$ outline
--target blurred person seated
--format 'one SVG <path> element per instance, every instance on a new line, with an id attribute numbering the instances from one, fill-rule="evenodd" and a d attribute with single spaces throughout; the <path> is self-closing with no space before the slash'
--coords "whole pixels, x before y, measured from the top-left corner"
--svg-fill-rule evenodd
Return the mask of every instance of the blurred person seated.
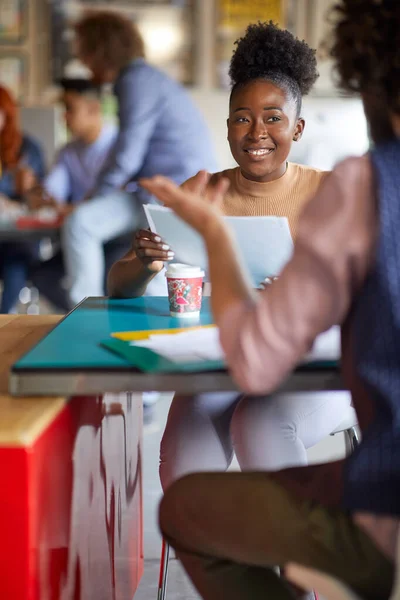
<path id="1" fill-rule="evenodd" d="M 45 178 L 43 184 L 35 188 L 29 195 L 29 203 L 32 210 L 48 206 L 59 208 L 63 206 L 67 207 L 66 212 L 85 199 L 94 186 L 97 178 L 106 161 L 109 157 L 117 136 L 118 130 L 114 124 L 105 122 L 102 113 L 101 88 L 89 80 L 81 78 L 65 78 L 60 81 L 65 122 L 71 140 L 60 149 L 54 164 Z"/>
<path id="2" fill-rule="evenodd" d="M 48 206 L 55 208 L 65 215 L 71 213 L 77 205 L 83 202 L 93 188 L 100 171 L 109 158 L 119 131 L 115 125 L 103 121 L 101 88 L 89 80 L 80 78 L 72 79 L 61 79 L 62 99 L 65 110 L 65 120 L 68 131 L 72 139 L 60 150 L 53 166 L 41 186 L 37 186 L 29 195 L 29 204 L 32 210 Z M 31 273 L 31 278 L 34 284 L 39 290 L 58 310 L 67 311 L 69 307 L 66 290 L 63 284 L 65 272 L 62 254 L 60 250 L 48 261 L 36 266 Z M 121 237 L 111 241 L 104 246 L 106 268 L 124 253 L 130 244 L 130 238 Z"/>
<path id="3" fill-rule="evenodd" d="M 4 214 L 18 213 L 18 207 L 25 201 L 26 195 L 35 185 L 43 179 L 45 172 L 45 164 L 42 150 L 39 144 L 20 130 L 19 122 L 18 107 L 8 90 L 0 85 L 0 158 L 1 162 L 0 193 L 2 200 L 0 211 Z M 0 277 L 3 282 L 3 291 L 0 304 L 0 313 L 9 313 L 14 310 L 21 290 L 25 285 L 28 274 L 29 266 L 39 257 L 39 244 L 34 242 L 17 242 L 0 242 Z"/>
<path id="4" fill-rule="evenodd" d="M 146 223 L 142 206 L 152 198 L 137 186 L 137 179 L 162 173 L 180 184 L 203 168 L 213 172 L 216 168 L 213 147 L 205 121 L 184 88 L 145 61 L 144 44 L 139 32 L 130 20 L 118 14 L 105 11 L 87 14 L 75 26 L 77 56 L 93 74 L 93 79 L 100 84 L 112 83 L 118 104 L 119 132 L 110 159 L 101 171 L 88 201 L 81 204 L 67 219 L 63 229 L 63 248 L 70 287 L 70 306 L 75 305 L 86 296 L 93 295 L 100 296 L 103 292 L 104 270 L 103 243 L 122 234 L 138 230 Z"/>

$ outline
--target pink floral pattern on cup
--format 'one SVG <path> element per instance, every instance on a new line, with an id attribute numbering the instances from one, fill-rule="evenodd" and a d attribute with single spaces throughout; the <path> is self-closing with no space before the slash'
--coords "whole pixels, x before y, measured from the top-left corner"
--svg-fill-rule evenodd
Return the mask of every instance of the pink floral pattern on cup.
<path id="1" fill-rule="evenodd" d="M 192 316 L 196 315 L 200 312 L 202 301 L 202 287 L 204 274 L 202 270 L 196 267 L 192 267 L 185 265 L 174 264 L 170 265 L 166 274 L 167 279 L 168 293 L 170 310 L 171 316 Z"/>
<path id="2" fill-rule="evenodd" d="M 167 279 L 170 309 L 171 313 L 175 313 L 179 314 L 184 313 L 197 313 L 200 311 L 202 302 L 202 286 L 203 278 L 201 278 Z"/>

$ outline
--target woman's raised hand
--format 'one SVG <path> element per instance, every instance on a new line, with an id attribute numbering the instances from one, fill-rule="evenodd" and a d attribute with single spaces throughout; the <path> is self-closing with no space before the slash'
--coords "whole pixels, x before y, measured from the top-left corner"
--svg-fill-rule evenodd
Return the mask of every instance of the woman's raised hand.
<path id="1" fill-rule="evenodd" d="M 204 171 L 200 171 L 196 176 L 181 188 L 167 178 L 162 176 L 157 176 L 150 179 L 145 179 L 140 181 L 142 187 L 155 196 L 165 205 L 173 210 L 179 216 L 202 235 L 205 236 L 209 227 L 222 218 L 222 213 L 220 209 L 224 196 L 228 189 L 229 185 L 229 181 L 224 178 L 219 178 L 215 184 L 211 183 L 209 174 Z"/>

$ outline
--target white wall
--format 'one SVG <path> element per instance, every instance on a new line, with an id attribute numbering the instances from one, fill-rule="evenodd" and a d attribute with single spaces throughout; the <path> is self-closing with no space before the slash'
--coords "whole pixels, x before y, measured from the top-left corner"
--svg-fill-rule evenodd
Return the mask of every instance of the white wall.
<path id="1" fill-rule="evenodd" d="M 221 170 L 235 166 L 235 163 L 231 155 L 227 139 L 227 127 L 226 123 L 228 115 L 229 92 L 222 90 L 196 89 L 191 91 L 192 96 L 205 118 L 212 136 L 216 150 L 218 162 Z"/>
<path id="2" fill-rule="evenodd" d="M 21 107 L 20 112 L 21 126 L 23 131 L 34 138 L 41 144 L 45 155 L 45 160 L 48 168 L 53 160 L 56 148 L 60 145 L 61 139 L 59 111 L 52 107 Z"/>
<path id="3" fill-rule="evenodd" d="M 361 155 L 368 150 L 369 144 L 367 126 L 361 101 L 357 99 L 343 98 L 315 98 L 306 98 L 303 108 L 303 115 L 306 121 L 306 125 L 303 137 L 299 142 L 293 144 L 290 159 L 294 161 L 306 164 L 326 170 L 330 170 L 339 161 L 351 155 Z"/>

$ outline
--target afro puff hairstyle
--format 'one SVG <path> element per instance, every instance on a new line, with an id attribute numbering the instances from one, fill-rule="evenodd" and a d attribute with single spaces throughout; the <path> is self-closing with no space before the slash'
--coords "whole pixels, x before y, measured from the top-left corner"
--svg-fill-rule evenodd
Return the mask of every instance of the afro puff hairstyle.
<path id="1" fill-rule="evenodd" d="M 297 104 L 299 115 L 301 108 L 302 96 L 308 94 L 318 77 L 316 57 L 316 51 L 309 47 L 305 41 L 301 41 L 293 36 L 289 31 L 281 29 L 271 21 L 267 23 L 259 23 L 249 25 L 244 36 L 235 42 L 236 48 L 231 60 L 229 72 L 232 88 L 231 97 L 237 89 L 252 81 L 259 79 L 265 79 L 281 87 L 291 95 Z"/>

